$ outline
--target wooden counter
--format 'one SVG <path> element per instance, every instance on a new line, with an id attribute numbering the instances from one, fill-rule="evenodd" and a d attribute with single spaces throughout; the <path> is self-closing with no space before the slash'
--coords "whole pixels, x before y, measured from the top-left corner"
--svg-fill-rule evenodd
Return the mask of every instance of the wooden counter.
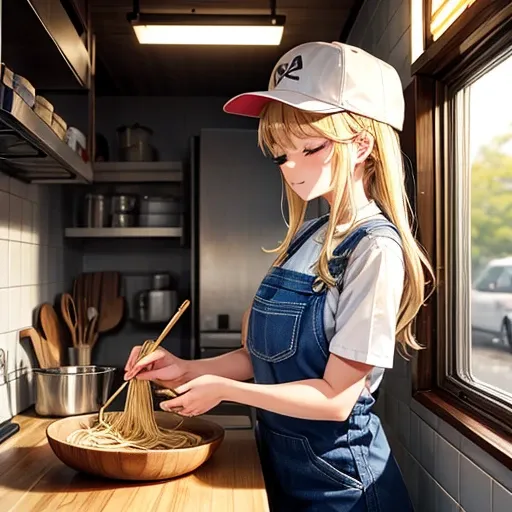
<path id="1" fill-rule="evenodd" d="M 152 511 L 173 512 L 268 512 L 268 504 L 255 441 L 252 430 L 226 430 L 226 437 L 220 448 L 209 461 L 192 474 L 164 482 L 152 483 L 139 483 L 106 480 L 78 473 L 65 465 L 55 456 L 46 439 L 46 428 L 53 420 L 39 418 L 33 413 L 25 413 L 13 418 L 21 427 L 18 433 L 0 445 L 0 511 L 5 512 L 56 511 L 91 512 L 148 512 Z"/>

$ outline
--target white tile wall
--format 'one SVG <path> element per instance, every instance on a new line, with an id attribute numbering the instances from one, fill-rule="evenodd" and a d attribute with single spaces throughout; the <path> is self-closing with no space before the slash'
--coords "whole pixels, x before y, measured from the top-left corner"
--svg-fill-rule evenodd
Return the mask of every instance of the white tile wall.
<path id="1" fill-rule="evenodd" d="M 28 340 L 20 340 L 18 331 L 33 324 L 33 312 L 38 305 L 46 301 L 53 302 L 55 295 L 63 286 L 63 242 L 60 203 L 60 186 L 28 185 L 0 173 L 0 348 L 6 360 L 6 372 L 0 371 L 0 422 L 16 414 L 27 407 L 33 402 L 30 369 L 34 363 L 33 353 Z"/>
<path id="2" fill-rule="evenodd" d="M 453 428 L 411 398 L 410 366 L 397 357 L 395 368 L 386 374 L 376 410 L 382 420 L 396 458 L 401 467 L 417 512 L 508 512 L 512 510 L 512 472 L 460 434 Z M 365 0 L 347 43 L 356 45 L 385 60 L 396 68 L 401 78 L 404 88 L 410 83 L 410 2 L 415 0 Z"/>

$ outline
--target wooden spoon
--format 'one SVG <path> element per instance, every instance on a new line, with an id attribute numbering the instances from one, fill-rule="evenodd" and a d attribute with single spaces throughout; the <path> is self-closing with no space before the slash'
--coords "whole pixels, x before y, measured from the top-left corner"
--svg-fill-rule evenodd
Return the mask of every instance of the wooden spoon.
<path id="1" fill-rule="evenodd" d="M 46 341 L 41 339 L 41 337 L 34 327 L 30 327 L 25 329 L 24 329 L 19 332 L 20 339 L 25 338 L 30 338 L 36 357 L 38 363 L 40 368 L 43 369 L 53 366 L 47 362 L 47 346 Z"/>
<path id="2" fill-rule="evenodd" d="M 48 303 L 44 303 L 41 307 L 40 312 L 40 322 L 47 344 L 48 350 L 51 356 L 50 361 L 54 366 L 60 366 L 63 359 L 62 354 L 63 351 L 61 325 L 56 313 L 52 305 Z"/>

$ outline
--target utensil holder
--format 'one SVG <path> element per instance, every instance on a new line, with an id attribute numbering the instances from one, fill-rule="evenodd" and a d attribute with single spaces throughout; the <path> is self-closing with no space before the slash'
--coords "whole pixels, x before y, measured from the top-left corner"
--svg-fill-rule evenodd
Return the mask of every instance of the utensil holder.
<path id="1" fill-rule="evenodd" d="M 92 347 L 89 345 L 83 345 L 78 347 L 72 347 L 68 348 L 69 366 L 87 366 L 91 365 L 91 359 Z"/>

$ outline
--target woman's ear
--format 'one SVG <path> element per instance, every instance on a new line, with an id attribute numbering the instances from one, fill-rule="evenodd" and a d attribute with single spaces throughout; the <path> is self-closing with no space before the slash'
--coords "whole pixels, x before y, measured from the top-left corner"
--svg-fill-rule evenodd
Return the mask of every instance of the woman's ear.
<path id="1" fill-rule="evenodd" d="M 374 145 L 374 137 L 368 132 L 364 131 L 355 138 L 354 143 L 357 147 L 356 156 L 356 165 L 364 162 L 369 156 L 372 153 Z"/>

